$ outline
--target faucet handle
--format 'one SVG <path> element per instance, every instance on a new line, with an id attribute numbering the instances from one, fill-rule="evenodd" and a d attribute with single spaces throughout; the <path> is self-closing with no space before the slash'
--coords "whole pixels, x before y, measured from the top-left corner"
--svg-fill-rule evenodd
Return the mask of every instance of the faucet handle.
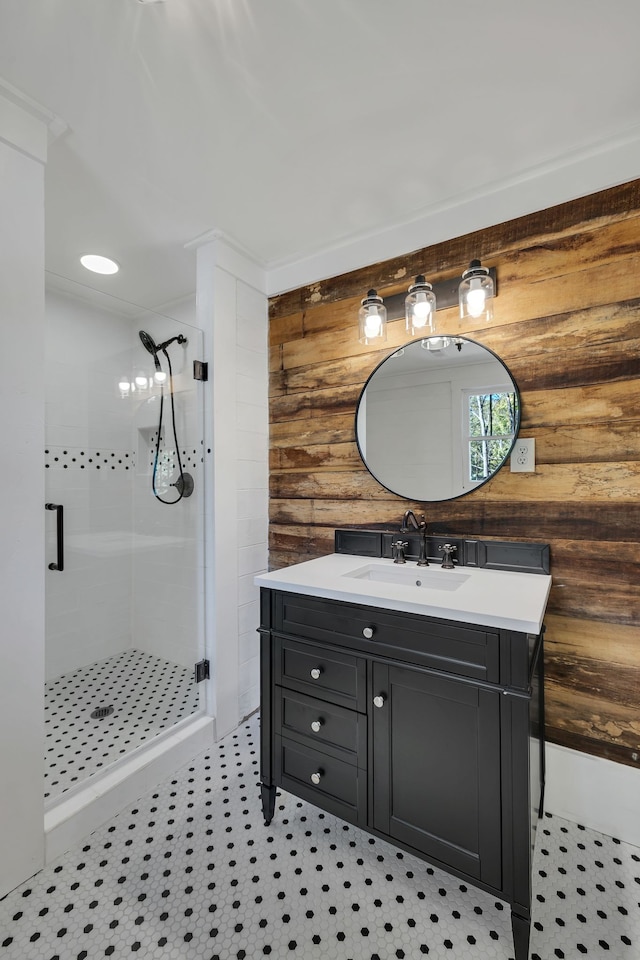
<path id="1" fill-rule="evenodd" d="M 444 569 L 454 569 L 454 566 L 452 558 L 452 554 L 457 551 L 457 546 L 447 543 L 438 547 L 439 551 L 443 552 L 442 567 Z"/>
<path id="2" fill-rule="evenodd" d="M 404 550 L 409 545 L 407 541 L 397 540 L 391 544 L 392 554 L 395 563 L 405 563 L 406 561 Z"/>

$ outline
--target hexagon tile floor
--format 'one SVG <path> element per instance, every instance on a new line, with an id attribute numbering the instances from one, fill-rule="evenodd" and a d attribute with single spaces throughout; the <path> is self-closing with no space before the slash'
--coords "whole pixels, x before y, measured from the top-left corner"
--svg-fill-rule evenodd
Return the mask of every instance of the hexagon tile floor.
<path id="1" fill-rule="evenodd" d="M 97 960 L 104 957 L 167 960 L 250 960 L 267 956 L 295 960 L 435 960 L 508 960 L 512 955 L 509 908 L 503 903 L 287 794 L 280 794 L 271 826 L 263 826 L 258 789 L 258 721 L 255 715 L 236 731 L 49 866 L 0 901 L 0 960 Z M 534 868 L 535 900 L 531 950 L 533 960 L 596 958 L 636 960 L 640 953 L 640 850 L 556 817 L 546 817 L 539 830 Z"/>

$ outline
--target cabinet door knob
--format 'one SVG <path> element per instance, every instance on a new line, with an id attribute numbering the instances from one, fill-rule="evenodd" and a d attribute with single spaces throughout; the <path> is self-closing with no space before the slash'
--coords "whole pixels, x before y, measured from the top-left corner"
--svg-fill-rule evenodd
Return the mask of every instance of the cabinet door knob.
<path id="1" fill-rule="evenodd" d="M 322 671 L 321 668 L 315 667 L 317 668 L 312 668 L 310 672 L 310 676 L 315 680 L 319 679 L 321 675 Z"/>
<path id="2" fill-rule="evenodd" d="M 380 708 L 384 706 L 386 699 L 385 695 L 378 695 L 373 698 L 373 703 L 375 707 Z"/>
<path id="3" fill-rule="evenodd" d="M 374 632 L 374 628 L 371 626 L 366 626 L 368 627 L 364 627 L 362 632 L 364 637 L 367 639 L 371 639 L 373 636 Z"/>
<path id="4" fill-rule="evenodd" d="M 314 785 L 318 785 L 321 782 L 322 772 L 320 771 L 316 772 L 314 772 L 311 776 L 311 781 Z"/>
<path id="5" fill-rule="evenodd" d="M 311 722 L 311 728 L 313 732 L 318 733 L 321 729 L 323 723 L 322 719 L 317 719 Z"/>

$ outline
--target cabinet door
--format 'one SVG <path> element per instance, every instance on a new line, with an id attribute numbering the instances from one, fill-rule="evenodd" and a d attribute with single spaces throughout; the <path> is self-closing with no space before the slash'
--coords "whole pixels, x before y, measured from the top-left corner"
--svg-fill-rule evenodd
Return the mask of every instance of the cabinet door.
<path id="1" fill-rule="evenodd" d="M 501 825 L 499 693 L 423 670 L 374 662 L 372 668 L 371 715 L 372 813 L 374 828 L 457 870 L 499 888 L 501 884 Z"/>

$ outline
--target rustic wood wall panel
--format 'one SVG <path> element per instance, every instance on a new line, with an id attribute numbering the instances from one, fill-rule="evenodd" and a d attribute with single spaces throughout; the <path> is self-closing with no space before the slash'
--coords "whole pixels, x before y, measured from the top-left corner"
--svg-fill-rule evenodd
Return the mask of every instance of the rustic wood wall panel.
<path id="1" fill-rule="evenodd" d="M 275 297 L 270 301 L 271 439 L 270 557 L 273 568 L 332 552 L 335 527 L 396 525 L 407 507 L 425 512 L 433 533 L 544 541 L 551 545 L 553 584 L 549 607 L 546 654 L 547 736 L 557 743 L 633 765 L 640 763 L 640 183 L 634 182 Z M 481 328 L 459 320 L 456 309 L 437 312 L 438 331 L 473 337 L 495 351 L 508 365 L 522 393 L 522 436 L 536 437 L 536 474 L 511 474 L 506 467 L 487 485 L 458 500 L 441 503 L 412 503 L 390 494 L 368 474 L 358 455 L 354 432 L 355 407 L 361 389 L 375 365 L 407 340 L 402 320 L 391 322 L 384 351 L 359 344 L 356 317 L 361 298 L 372 285 L 384 296 L 404 291 L 419 272 L 433 281 L 460 275 L 474 256 L 498 269 L 498 291 L 492 324 Z"/>

